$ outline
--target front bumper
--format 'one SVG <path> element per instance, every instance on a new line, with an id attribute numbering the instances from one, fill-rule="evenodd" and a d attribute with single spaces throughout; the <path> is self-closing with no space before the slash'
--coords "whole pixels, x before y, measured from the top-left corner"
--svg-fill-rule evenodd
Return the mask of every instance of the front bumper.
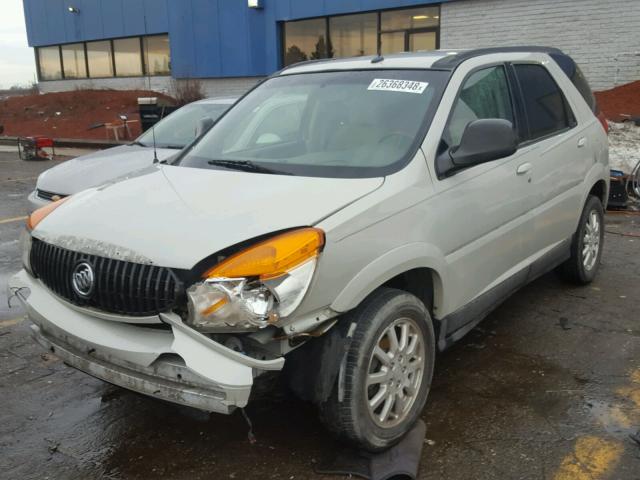
<path id="1" fill-rule="evenodd" d="M 28 318 L 33 322 L 32 333 L 38 343 L 50 350 L 71 366 L 110 383 L 141 393 L 172 402 L 218 413 L 229 413 L 236 407 L 246 407 L 255 376 L 266 370 L 281 370 L 284 364 L 282 357 L 271 360 L 258 360 L 229 349 L 184 325 L 178 316 L 171 314 L 161 314 L 162 321 L 170 326 L 170 330 L 162 330 L 94 317 L 56 297 L 37 280 L 23 270 L 9 281 L 10 292 L 15 293 L 26 308 Z"/>

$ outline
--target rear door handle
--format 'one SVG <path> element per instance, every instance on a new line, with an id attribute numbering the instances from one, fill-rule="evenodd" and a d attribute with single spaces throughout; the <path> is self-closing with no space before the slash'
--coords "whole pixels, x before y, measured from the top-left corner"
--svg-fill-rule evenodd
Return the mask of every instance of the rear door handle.
<path id="1" fill-rule="evenodd" d="M 586 138 L 584 137 L 583 137 L 579 139 L 577 144 L 578 148 L 581 148 L 585 146 L 587 142 Z"/>
<path id="2" fill-rule="evenodd" d="M 522 175 L 527 173 L 531 170 L 532 166 L 532 164 L 527 162 L 528 163 L 524 163 L 518 166 L 516 172 L 518 175 Z"/>

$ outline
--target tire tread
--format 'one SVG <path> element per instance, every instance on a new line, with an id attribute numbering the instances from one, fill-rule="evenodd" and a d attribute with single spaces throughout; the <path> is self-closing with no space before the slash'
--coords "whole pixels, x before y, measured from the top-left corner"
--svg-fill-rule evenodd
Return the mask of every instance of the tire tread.
<path id="1" fill-rule="evenodd" d="M 581 253 L 579 250 L 581 231 L 586 220 L 587 215 L 596 204 L 602 214 L 602 219 L 604 219 L 604 212 L 601 201 L 596 195 L 589 195 L 582 211 L 578 227 L 573 237 L 571 245 L 571 257 L 559 267 L 559 272 L 565 281 L 577 285 L 587 285 L 592 281 L 598 268 L 598 264 L 594 267 L 593 274 L 588 275 L 583 271 L 581 263 Z M 601 244 L 599 256 L 601 257 L 602 254 L 603 240 Z M 602 222 L 601 227 L 604 231 L 604 222 Z"/>
<path id="2" fill-rule="evenodd" d="M 351 344 L 347 353 L 345 371 L 353 372 L 358 362 L 358 354 L 363 346 L 368 329 L 376 313 L 392 300 L 400 296 L 406 296 L 415 299 L 423 308 L 427 319 L 431 320 L 427 309 L 416 297 L 402 290 L 385 287 L 381 287 L 366 299 L 355 309 L 345 315 L 342 321 L 355 322 L 357 325 L 354 332 Z M 323 424 L 335 435 L 352 444 L 362 446 L 363 434 L 360 430 L 359 423 L 354 415 L 355 411 L 352 405 L 354 388 L 345 388 L 343 402 L 338 401 L 338 393 L 340 377 L 338 377 L 330 398 L 320 406 L 320 417 Z M 349 373 L 344 376 L 344 385 L 353 385 L 356 380 L 354 373 Z M 367 449 L 372 451 L 381 450 L 390 445 L 368 445 Z M 433 327 L 430 321 L 428 327 L 433 335 Z"/>

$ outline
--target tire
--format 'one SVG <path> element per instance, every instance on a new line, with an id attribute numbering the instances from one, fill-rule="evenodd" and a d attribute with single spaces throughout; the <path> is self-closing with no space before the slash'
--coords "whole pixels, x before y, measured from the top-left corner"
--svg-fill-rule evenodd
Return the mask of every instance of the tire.
<path id="1" fill-rule="evenodd" d="M 327 428 L 356 447 L 374 452 L 386 449 L 398 442 L 413 427 L 425 405 L 432 379 L 435 356 L 435 335 L 430 315 L 423 303 L 415 296 L 400 290 L 381 287 L 342 320 L 356 325 L 352 340 L 347 352 L 343 368 L 328 400 L 320 406 L 321 418 Z M 366 386 L 371 373 L 379 374 L 372 385 Z M 382 396 L 382 402 L 370 409 L 369 400 L 378 402 Z M 392 340 L 393 334 L 398 341 L 397 349 Z"/>
<path id="2" fill-rule="evenodd" d="M 579 285 L 586 285 L 592 282 L 595 277 L 599 267 L 604 243 L 604 211 L 600 199 L 590 194 L 586 202 L 576 231 L 573 237 L 571 247 L 571 257 L 560 267 L 561 274 L 567 281 Z M 597 232 L 593 231 L 597 226 Z"/>

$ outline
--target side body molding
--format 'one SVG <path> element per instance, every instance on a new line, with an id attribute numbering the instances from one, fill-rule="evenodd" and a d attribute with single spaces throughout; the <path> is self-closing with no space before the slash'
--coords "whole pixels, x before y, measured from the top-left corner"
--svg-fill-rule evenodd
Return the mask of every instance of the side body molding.
<path id="1" fill-rule="evenodd" d="M 393 249 L 371 262 L 356 275 L 351 280 L 331 304 L 332 309 L 339 312 L 345 312 L 354 308 L 369 294 L 387 281 L 404 272 L 418 268 L 428 268 L 436 271 L 433 279 L 434 291 L 434 310 L 440 311 L 446 307 L 443 295 L 444 290 L 443 285 L 447 279 L 441 276 L 446 272 L 444 256 L 440 250 L 433 246 L 425 243 L 411 243 Z"/>

